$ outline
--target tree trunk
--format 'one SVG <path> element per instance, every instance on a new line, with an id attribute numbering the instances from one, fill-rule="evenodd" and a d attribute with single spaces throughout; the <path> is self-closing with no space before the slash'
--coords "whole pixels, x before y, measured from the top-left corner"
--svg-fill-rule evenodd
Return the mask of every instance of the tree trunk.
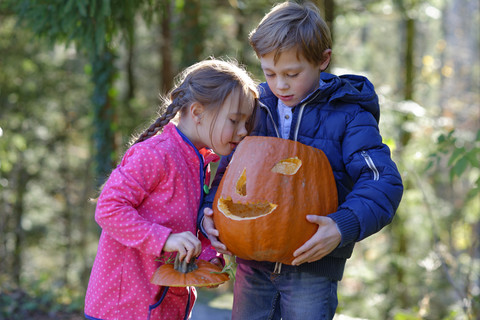
<path id="1" fill-rule="evenodd" d="M 161 77 L 160 81 L 162 94 L 168 92 L 173 86 L 173 80 L 174 76 L 172 54 L 173 47 L 172 43 L 171 26 L 170 28 L 171 22 L 172 12 L 171 5 L 171 1 L 167 0 L 162 2 L 161 7 L 161 32 L 162 38 L 160 42 L 161 70 Z"/>
<path id="2" fill-rule="evenodd" d="M 200 0 L 185 0 L 184 2 L 182 30 L 183 39 L 182 40 L 182 48 L 183 46 L 181 66 L 183 68 L 191 65 L 197 62 L 200 58 L 203 51 L 204 27 L 200 22 L 201 6 Z"/>
<path id="3" fill-rule="evenodd" d="M 332 41 L 332 44 L 334 41 L 334 30 L 335 10 L 335 1 L 333 0 L 324 0 L 324 18 L 326 22 L 330 29 Z"/>
<path id="4" fill-rule="evenodd" d="M 92 80 L 95 86 L 92 98 L 94 113 L 94 117 L 93 121 L 94 127 L 94 140 L 97 186 L 99 187 L 105 181 L 114 165 L 115 154 L 115 143 L 113 126 L 114 120 L 114 110 L 111 97 L 109 92 L 113 85 L 113 80 L 115 71 L 114 60 L 114 55 L 107 48 L 104 52 L 97 54 L 92 54 L 91 58 L 92 70 Z"/>
<path id="5" fill-rule="evenodd" d="M 478 100 L 480 96 L 480 79 L 478 69 L 478 58 L 480 55 L 480 47 L 478 35 L 478 22 L 480 9 L 480 4 L 478 0 L 452 0 L 447 2 L 443 14 L 443 31 L 445 42 L 442 57 L 442 69 L 441 71 L 442 79 L 439 101 L 441 108 L 442 116 L 454 120 L 452 127 L 475 131 L 479 128 L 479 123 Z M 461 97 L 458 96 L 459 91 L 463 93 Z"/>
<path id="6" fill-rule="evenodd" d="M 20 288 L 21 276 L 21 271 L 23 267 L 23 262 L 22 258 L 23 252 L 24 232 L 22 224 L 24 213 L 24 196 L 26 192 L 28 182 L 30 178 L 23 164 L 23 153 L 18 151 L 18 160 L 15 165 L 16 177 L 14 182 L 15 194 L 15 202 L 13 208 L 14 232 L 14 246 L 12 266 L 12 277 L 16 285 Z"/>
<path id="7" fill-rule="evenodd" d="M 404 96 L 404 100 L 413 100 L 414 88 L 415 65 L 414 62 L 414 51 L 415 29 L 415 20 L 409 17 L 405 20 L 406 38 L 405 55 L 404 59 L 405 63 L 405 69 Z M 409 141 L 405 141 L 405 146 Z"/>
<path id="8" fill-rule="evenodd" d="M 330 30 L 332 42 L 332 46 L 334 46 L 334 31 L 335 9 L 335 1 L 333 0 L 315 0 L 314 3 L 320 10 L 323 17 L 326 23 Z M 332 59 L 331 63 L 325 71 L 327 71 L 327 72 L 333 68 L 334 63 L 334 59 Z"/>

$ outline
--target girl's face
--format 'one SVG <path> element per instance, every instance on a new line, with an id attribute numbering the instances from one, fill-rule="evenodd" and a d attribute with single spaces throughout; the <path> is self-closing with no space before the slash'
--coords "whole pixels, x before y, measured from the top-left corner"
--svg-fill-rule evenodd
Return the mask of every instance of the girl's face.
<path id="1" fill-rule="evenodd" d="M 203 142 L 205 146 L 212 148 L 214 152 L 220 155 L 227 155 L 231 153 L 242 139 L 247 135 L 246 123 L 253 111 L 253 106 L 239 103 L 243 100 L 239 98 L 239 92 L 236 90 L 230 94 L 221 106 L 219 112 L 213 111 L 205 111 L 202 117 L 201 122 L 198 127 L 199 137 Z"/>

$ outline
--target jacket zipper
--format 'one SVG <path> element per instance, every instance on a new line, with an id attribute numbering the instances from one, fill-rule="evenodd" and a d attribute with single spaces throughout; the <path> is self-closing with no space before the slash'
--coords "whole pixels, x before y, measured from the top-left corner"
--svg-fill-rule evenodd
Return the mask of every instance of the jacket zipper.
<path id="1" fill-rule="evenodd" d="M 298 135 L 300 124 L 302 120 L 304 108 L 307 103 L 307 101 L 300 106 L 300 109 L 296 126 L 294 134 L 294 141 L 297 141 L 298 137 Z"/>
<path id="2" fill-rule="evenodd" d="M 304 109 L 306 105 L 318 97 L 320 93 L 320 91 L 318 91 L 312 95 L 308 100 L 303 103 L 300 107 L 298 118 L 294 134 L 294 141 L 298 141 L 298 134 L 300 126 L 303 116 Z"/>
<path id="3" fill-rule="evenodd" d="M 281 137 L 279 133 L 278 129 L 270 110 L 267 106 L 262 103 L 260 105 L 261 107 L 266 109 L 269 116 L 273 124 L 276 134 L 278 138 L 282 138 Z"/>
<path id="4" fill-rule="evenodd" d="M 374 178 L 375 181 L 379 180 L 379 172 L 374 163 L 372 159 L 369 155 L 364 149 L 361 153 L 362 157 L 363 156 L 366 163 L 372 172 L 373 172 Z"/>
<path id="5" fill-rule="evenodd" d="M 200 169 L 199 173 L 200 177 L 200 199 L 198 211 L 201 209 L 205 193 L 205 187 L 204 189 L 205 183 L 205 177 L 206 173 L 205 172 L 206 168 L 203 157 L 196 148 L 190 140 L 177 128 L 177 131 L 182 138 L 187 143 L 192 147 L 198 158 L 200 163 Z"/>

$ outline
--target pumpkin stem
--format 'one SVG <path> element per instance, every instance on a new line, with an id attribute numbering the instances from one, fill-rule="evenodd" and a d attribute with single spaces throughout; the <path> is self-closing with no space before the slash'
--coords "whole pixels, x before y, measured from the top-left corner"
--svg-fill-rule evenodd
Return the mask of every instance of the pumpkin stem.
<path id="1" fill-rule="evenodd" d="M 182 261 L 179 260 L 179 256 L 177 255 L 175 259 L 174 265 L 174 269 L 179 272 L 183 273 L 187 273 L 198 269 L 198 266 L 195 261 L 197 259 L 192 259 L 188 264 L 185 259 Z"/>

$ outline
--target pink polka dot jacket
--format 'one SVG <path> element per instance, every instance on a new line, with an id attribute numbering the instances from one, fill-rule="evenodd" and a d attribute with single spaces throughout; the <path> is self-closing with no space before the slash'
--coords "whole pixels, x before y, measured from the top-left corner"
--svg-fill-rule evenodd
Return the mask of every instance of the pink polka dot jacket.
<path id="1" fill-rule="evenodd" d="M 220 158 L 209 149 L 203 149 L 198 152 L 183 134 L 172 124 L 168 124 L 161 134 L 134 145 L 127 151 L 118 167 L 112 172 L 99 197 L 95 213 L 95 219 L 102 229 L 97 252 L 90 278 L 85 300 L 85 316 L 90 319 L 152 320 L 163 319 L 167 320 L 183 319 L 186 312 L 191 312 L 195 298 L 195 291 L 191 288 L 169 288 L 163 301 L 157 306 L 163 288 L 150 283 L 150 278 L 154 272 L 163 262 L 158 261 L 167 238 L 172 233 L 187 231 L 197 234 L 197 214 L 203 198 L 203 177 L 208 164 Z M 199 258 L 208 261 L 219 255 L 210 245 L 209 241 L 200 235 L 202 241 L 203 251 Z M 205 172 L 208 179 L 210 172 Z M 172 254 L 166 253 L 162 256 L 168 256 Z M 194 291 L 190 296 L 188 290 Z"/>

